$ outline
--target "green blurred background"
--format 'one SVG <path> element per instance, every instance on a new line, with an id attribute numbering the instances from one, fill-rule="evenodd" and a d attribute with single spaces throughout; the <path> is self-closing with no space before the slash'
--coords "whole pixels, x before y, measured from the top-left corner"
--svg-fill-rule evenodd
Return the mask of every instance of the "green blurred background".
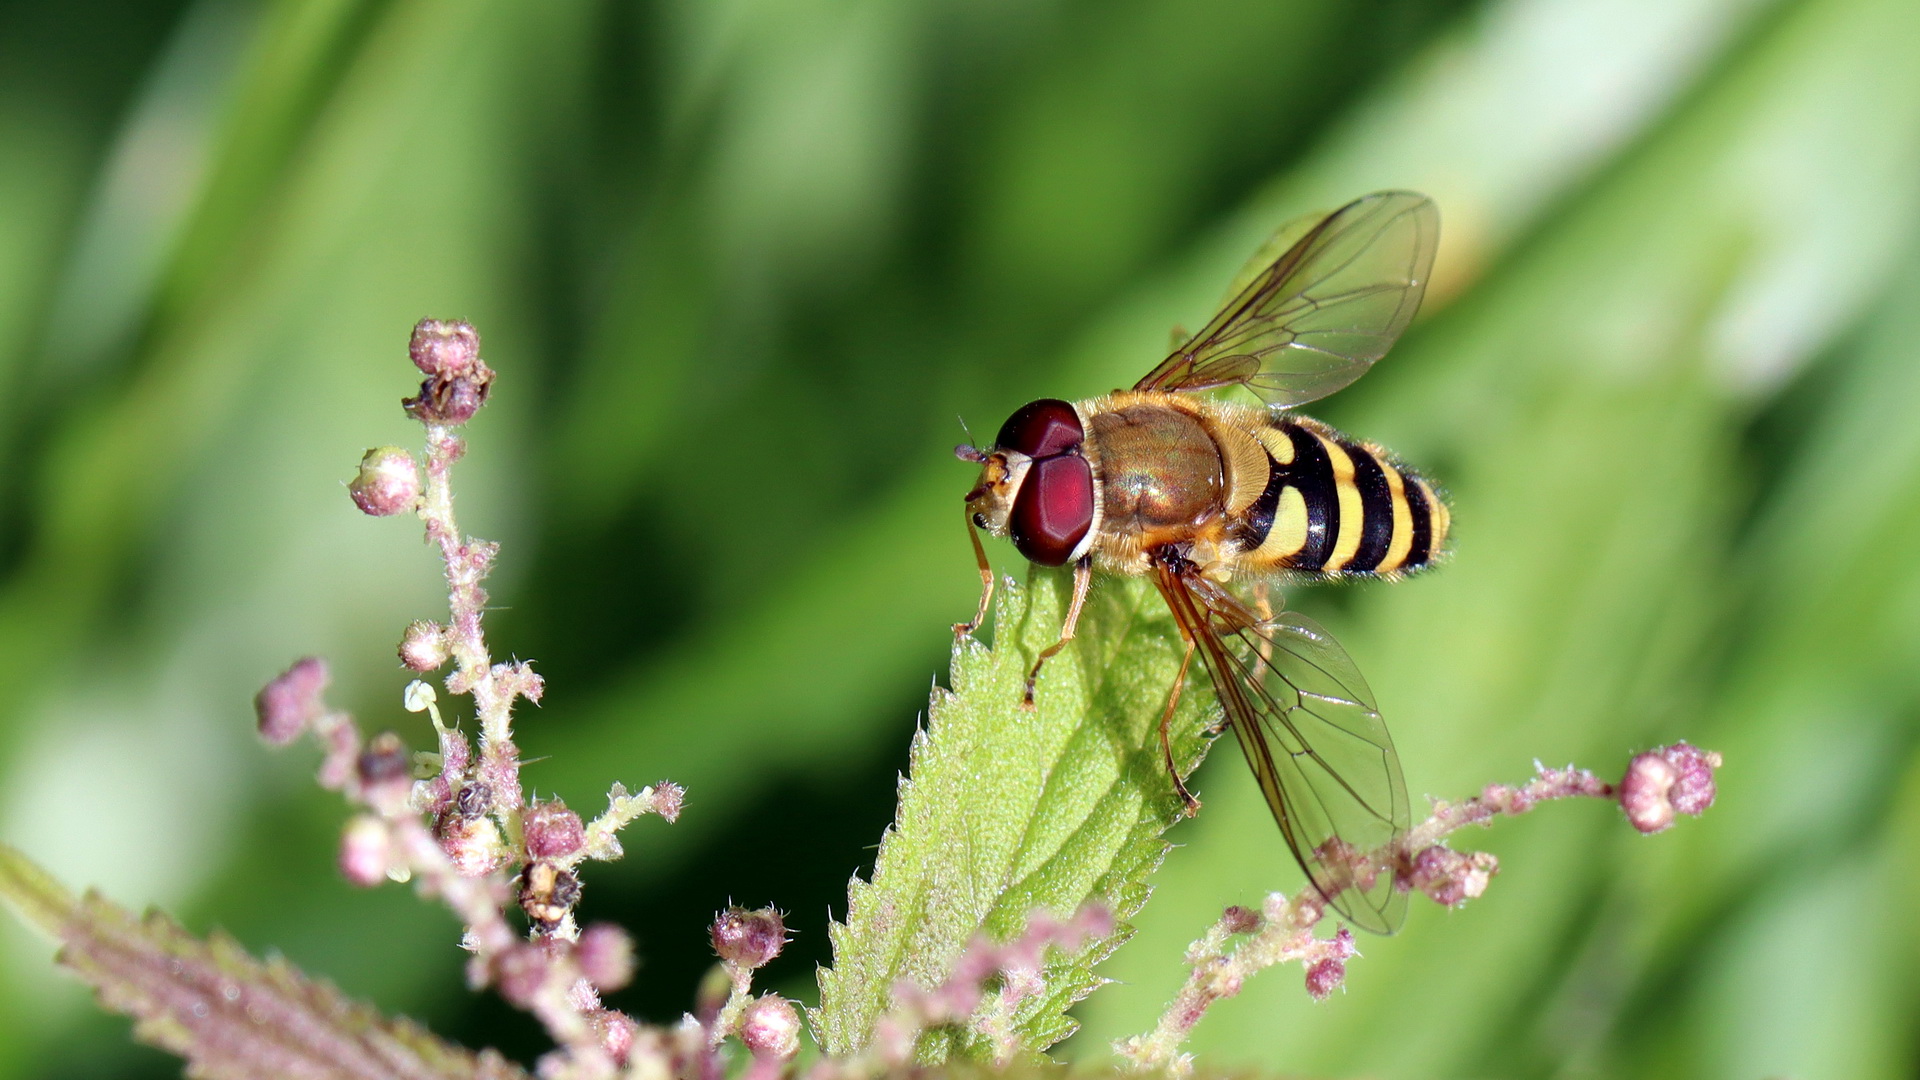
<path id="1" fill-rule="evenodd" d="M 1546 760 L 1618 771 L 1632 750 L 1685 736 L 1725 754 L 1721 803 L 1703 820 L 1646 840 L 1602 806 L 1558 806 L 1466 841 L 1506 864 L 1489 896 L 1457 913 L 1420 905 L 1399 938 L 1364 941 L 1344 995 L 1311 1006 L 1294 971 L 1271 972 L 1201 1026 L 1197 1047 L 1223 1064 L 1323 1076 L 1911 1077 L 1920 1053 L 1920 767 L 1920 7 L 1911 0 L 610 0 L 73 0 L 0 6 L 0 834 L 72 882 L 228 930 L 459 1039 L 531 1052 L 531 1025 L 461 986 L 452 919 L 397 887 L 360 893 L 331 871 L 341 805 L 311 785 L 312 752 L 267 753 L 251 735 L 249 695 L 299 653 L 330 656 L 341 701 L 425 744 L 391 651 L 404 621 L 440 610 L 434 562 L 410 523 L 360 517 L 342 490 L 363 447 L 416 438 L 400 411 L 408 327 L 423 314 L 474 320 L 501 379 L 459 476 L 465 525 L 506 545 L 491 626 L 496 651 L 534 658 L 550 680 L 545 706 L 522 721 L 533 787 L 596 810 L 609 780 L 687 784 L 683 821 L 635 825 L 626 862 L 590 873 L 585 911 L 635 928 L 645 968 L 619 1003 L 657 1021 L 678 1016 L 707 960 L 705 922 L 728 899 L 785 907 L 800 936 L 769 977 L 805 997 L 849 874 L 868 868 L 919 709 L 977 586 L 959 519 L 961 415 L 982 437 L 1031 396 L 1087 396 L 1131 381 L 1160 356 L 1172 324 L 1198 325 L 1237 264 L 1278 221 L 1388 185 L 1434 195 L 1446 230 L 1426 315 L 1376 374 L 1315 412 L 1418 463 L 1453 494 L 1458 556 L 1429 577 L 1297 597 L 1341 633 L 1390 715 L 1413 792 L 1457 796 Z M 1066 1054 L 1148 1026 L 1180 979 L 1179 952 L 1221 908 L 1298 882 L 1231 751 L 1199 776 L 1209 812 L 1180 828 L 1157 894 Z M 0 936 L 0 1075 L 28 1077 L 174 1076 L 172 1060 L 132 1045 L 9 919 Z"/>

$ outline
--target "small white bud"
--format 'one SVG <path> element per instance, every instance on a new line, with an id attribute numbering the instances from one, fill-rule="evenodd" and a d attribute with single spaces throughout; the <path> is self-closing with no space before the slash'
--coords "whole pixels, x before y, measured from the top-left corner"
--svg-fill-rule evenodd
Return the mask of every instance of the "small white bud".
<path id="1" fill-rule="evenodd" d="M 417 713 L 429 710 L 437 701 L 437 695 L 432 685 L 420 680 L 414 680 L 409 683 L 403 693 L 403 704 L 407 711 Z"/>

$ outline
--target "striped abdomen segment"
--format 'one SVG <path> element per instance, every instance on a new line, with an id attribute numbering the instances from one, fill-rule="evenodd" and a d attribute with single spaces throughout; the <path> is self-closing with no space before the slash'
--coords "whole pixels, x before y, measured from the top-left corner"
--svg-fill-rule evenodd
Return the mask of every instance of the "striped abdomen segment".
<path id="1" fill-rule="evenodd" d="M 1246 557 L 1260 566 L 1326 576 L 1361 574 L 1393 575 L 1414 571 L 1430 563 L 1443 548 L 1449 523 L 1448 509 L 1423 479 L 1396 465 L 1379 449 L 1352 442 L 1317 424 L 1282 416 L 1257 433 L 1269 458 L 1269 474 L 1265 489 L 1245 512 L 1238 533 Z"/>

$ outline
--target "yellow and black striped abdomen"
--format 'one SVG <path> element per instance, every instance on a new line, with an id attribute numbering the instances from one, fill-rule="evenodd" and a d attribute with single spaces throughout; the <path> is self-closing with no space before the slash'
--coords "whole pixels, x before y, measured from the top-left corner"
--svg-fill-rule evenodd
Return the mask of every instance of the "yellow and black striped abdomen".
<path id="1" fill-rule="evenodd" d="M 1351 441 L 1319 423 L 1281 414 L 1256 433 L 1268 455 L 1268 478 L 1263 492 L 1243 513 L 1235 531 L 1244 557 L 1260 569 L 1282 570 L 1324 577 L 1360 575 L 1398 576 L 1429 565 L 1444 548 L 1450 518 L 1446 507 L 1427 482 L 1395 462 L 1379 448 Z"/>

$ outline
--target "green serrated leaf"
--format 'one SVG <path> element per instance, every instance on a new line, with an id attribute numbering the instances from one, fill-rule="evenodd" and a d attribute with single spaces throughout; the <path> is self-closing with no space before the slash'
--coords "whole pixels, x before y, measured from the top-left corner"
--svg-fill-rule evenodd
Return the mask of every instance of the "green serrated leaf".
<path id="1" fill-rule="evenodd" d="M 871 882 L 852 881 L 847 920 L 829 927 L 835 965 L 820 972 L 821 1004 L 811 1017 L 828 1054 L 852 1054 L 868 1044 L 901 979 L 931 990 L 941 984 L 976 934 L 1001 942 L 1017 936 L 1037 910 L 1065 917 L 1087 902 L 1104 903 L 1115 915 L 1117 932 L 1072 956 L 1052 955 L 1042 971 L 1047 989 L 1024 1000 L 1014 1017 L 1022 1045 L 1037 1052 L 1068 1036 L 1076 1026 L 1065 1011 L 1099 985 L 1092 968 L 1132 933 L 1126 922 L 1149 895 L 1145 881 L 1165 856 L 1163 832 L 1181 816 L 1179 802 L 1162 761 L 1155 731 L 1180 662 L 1179 635 L 1161 599 L 1143 580 L 1097 579 L 1075 641 L 1049 664 L 1038 685 L 1035 710 L 1021 708 L 1024 676 L 1035 655 L 1057 637 L 1069 589 L 1066 574 L 1037 573 L 1028 588 L 1005 582 L 998 591 L 993 649 L 969 640 L 954 647 L 951 691 L 935 688 L 926 725 L 916 736 L 893 827 L 882 841 Z M 1174 721 L 1174 755 L 1185 772 L 1204 755 L 1212 695 L 1189 689 Z M 985 1057 L 987 1042 L 975 1032 L 929 1032 L 918 1047 L 922 1061 Z"/>
<path id="2" fill-rule="evenodd" d="M 270 1076 L 298 1076 L 339 1080 L 525 1080 L 527 1074 L 492 1050 L 477 1054 L 444 1042 L 405 1018 L 389 1019 L 280 959 L 261 962 L 223 933 L 198 940 L 160 911 L 140 917 L 92 893 L 78 899 L 17 850 L 0 844 L 0 900 L 62 944 L 59 960 L 95 989 L 102 1007 L 134 1018 L 137 1037 L 185 1059 L 188 1075 L 206 1080 L 242 1080 Z"/>

